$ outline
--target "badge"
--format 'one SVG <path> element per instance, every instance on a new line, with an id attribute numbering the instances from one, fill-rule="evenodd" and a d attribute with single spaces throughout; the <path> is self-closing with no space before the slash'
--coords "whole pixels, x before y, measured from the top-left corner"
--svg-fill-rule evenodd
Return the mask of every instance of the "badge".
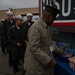
<path id="1" fill-rule="evenodd" d="M 54 46 L 50 46 L 49 48 L 52 53 L 55 49 L 55 47 Z"/>

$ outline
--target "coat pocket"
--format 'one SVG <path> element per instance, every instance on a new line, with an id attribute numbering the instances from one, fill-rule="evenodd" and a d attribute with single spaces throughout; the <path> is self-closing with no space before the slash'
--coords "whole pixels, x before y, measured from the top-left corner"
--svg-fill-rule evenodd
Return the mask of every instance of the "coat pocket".
<path id="1" fill-rule="evenodd" d="M 48 46 L 49 46 L 49 43 L 50 39 L 48 38 L 51 38 L 47 35 L 42 35 L 41 37 L 41 41 L 43 45 Z"/>

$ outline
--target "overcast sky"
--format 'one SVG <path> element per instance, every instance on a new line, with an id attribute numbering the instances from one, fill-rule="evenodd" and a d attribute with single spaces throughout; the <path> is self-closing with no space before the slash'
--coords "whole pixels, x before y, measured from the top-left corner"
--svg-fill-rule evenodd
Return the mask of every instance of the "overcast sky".
<path id="1" fill-rule="evenodd" d="M 38 7 L 38 1 L 40 0 L 0 0 L 0 10 L 5 10 L 9 8 L 14 8 L 12 9 L 21 8 L 27 8 Z"/>

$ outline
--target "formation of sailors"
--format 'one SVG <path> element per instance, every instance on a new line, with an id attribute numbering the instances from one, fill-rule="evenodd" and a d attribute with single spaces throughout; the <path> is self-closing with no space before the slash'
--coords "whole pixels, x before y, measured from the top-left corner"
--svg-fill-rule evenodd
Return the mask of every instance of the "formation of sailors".
<path id="1" fill-rule="evenodd" d="M 18 70 L 18 66 L 21 60 L 22 64 L 23 64 L 24 60 L 24 57 L 26 46 L 28 39 L 27 34 L 28 30 L 30 27 L 34 22 L 32 21 L 32 17 L 33 17 L 32 13 L 27 13 L 26 18 L 27 16 L 27 19 L 24 23 L 23 18 L 21 15 L 16 15 L 18 16 L 12 17 L 14 16 L 12 10 L 11 12 L 10 10 L 6 12 L 6 14 L 8 18 L 4 20 L 1 21 L 0 26 L 1 40 L 1 48 L 2 52 L 4 55 L 8 54 L 9 62 L 8 60 L 9 66 L 9 67 L 13 67 L 13 71 L 15 74 Z"/>

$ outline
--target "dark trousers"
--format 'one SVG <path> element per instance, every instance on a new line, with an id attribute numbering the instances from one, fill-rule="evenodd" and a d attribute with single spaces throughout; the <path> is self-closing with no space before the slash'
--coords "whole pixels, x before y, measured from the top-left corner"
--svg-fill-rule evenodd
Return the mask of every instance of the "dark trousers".
<path id="1" fill-rule="evenodd" d="M 18 68 L 19 60 L 14 60 L 13 63 L 13 68 L 14 70 L 18 70 Z"/>
<path id="2" fill-rule="evenodd" d="M 9 64 L 10 68 L 12 65 L 12 56 L 11 52 L 8 52 Z"/>
<path id="3" fill-rule="evenodd" d="M 13 64 L 13 68 L 14 70 L 19 68 L 18 67 L 18 66 L 20 62 L 21 59 L 23 65 L 24 60 L 24 57 L 25 49 L 19 49 L 15 51 L 12 55 L 13 56 L 12 60 Z"/>
<path id="4" fill-rule="evenodd" d="M 6 52 L 6 46 L 4 42 L 5 42 L 3 36 L 2 32 L 0 35 L 0 39 L 1 49 L 4 54 L 6 54 L 7 50 Z"/>
<path id="5" fill-rule="evenodd" d="M 2 47 L 1 48 L 2 52 L 5 53 L 5 46 L 4 46 Z"/>
<path id="6" fill-rule="evenodd" d="M 2 53 L 7 54 L 7 51 L 5 46 L 1 46 Z"/>

